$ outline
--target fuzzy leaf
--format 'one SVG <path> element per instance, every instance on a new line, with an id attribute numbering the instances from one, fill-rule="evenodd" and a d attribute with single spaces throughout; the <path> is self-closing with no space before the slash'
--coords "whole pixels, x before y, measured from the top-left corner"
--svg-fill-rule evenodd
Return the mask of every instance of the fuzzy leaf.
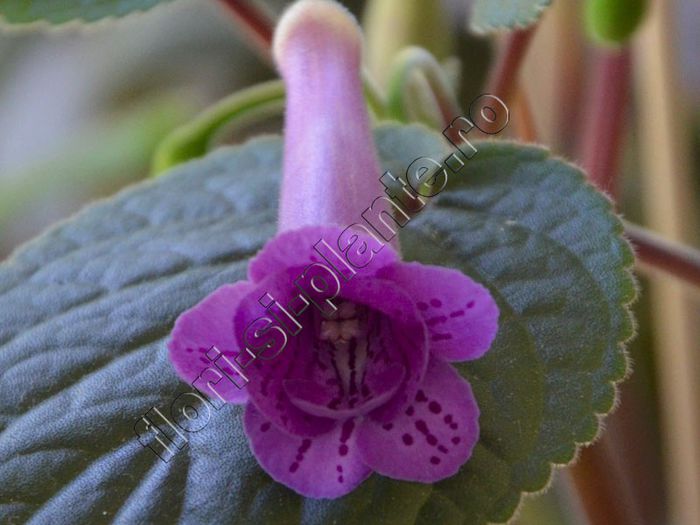
<path id="1" fill-rule="evenodd" d="M 405 257 L 458 267 L 489 287 L 501 305 L 502 321 L 493 350 L 483 359 L 459 367 L 472 384 L 482 411 L 480 444 L 458 475 L 433 486 L 394 481 L 374 475 L 353 493 L 339 500 L 307 500 L 271 480 L 257 465 L 243 436 L 239 410 L 231 405 L 213 412 L 203 430 L 187 434 L 188 444 L 166 464 L 138 442 L 133 424 L 154 405 L 167 415 L 177 394 L 193 390 L 176 379 L 164 344 L 177 315 L 222 284 L 244 278 L 247 260 L 274 232 L 282 142 L 270 136 L 216 152 L 95 205 L 21 249 L 0 270 L 0 523 L 99 523 L 114 522 L 372 524 L 442 522 L 476 524 L 508 519 L 524 491 L 540 490 L 549 480 L 552 462 L 569 462 L 578 444 L 593 439 L 598 429 L 598 416 L 612 408 L 614 384 L 627 370 L 620 343 L 631 335 L 631 321 L 624 305 L 632 299 L 635 290 L 627 269 L 633 260 L 608 202 L 583 181 L 581 173 L 541 149 L 507 144 L 480 144 L 478 153 L 435 200 L 434 206 L 411 221 L 402 237 Z M 442 160 L 447 155 L 441 137 L 423 127 L 388 125 L 377 130 L 377 143 L 384 166 L 400 174 L 413 159 L 426 154 Z"/>
<path id="2" fill-rule="evenodd" d="M 471 20 L 471 29 L 478 33 L 487 33 L 496 31 L 527 27 L 535 23 L 539 18 L 544 10 L 550 5 L 552 0 L 475 0 Z"/>

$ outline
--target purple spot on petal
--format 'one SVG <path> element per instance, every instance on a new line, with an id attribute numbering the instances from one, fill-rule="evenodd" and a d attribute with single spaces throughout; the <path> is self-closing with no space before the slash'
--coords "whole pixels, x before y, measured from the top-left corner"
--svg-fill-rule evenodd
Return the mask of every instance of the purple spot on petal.
<path id="1" fill-rule="evenodd" d="M 208 365 L 209 364 L 209 360 L 208 359 L 204 357 L 200 357 L 200 361 L 203 362 L 203 363 Z"/>
<path id="2" fill-rule="evenodd" d="M 475 305 L 475 300 L 474 302 L 473 300 L 468 303 L 467 302 L 466 308 L 469 309 L 473 308 Z"/>
<path id="3" fill-rule="evenodd" d="M 418 391 L 415 398 L 416 402 L 424 402 L 428 401 L 428 398 L 427 398 L 422 390 L 418 390 Z"/>
<path id="4" fill-rule="evenodd" d="M 451 440 L 454 445 L 458 445 L 460 443 L 461 439 L 458 437 L 456 436 L 451 439 Z"/>
<path id="5" fill-rule="evenodd" d="M 409 406 L 406 410 L 405 412 L 408 417 L 413 416 L 415 412 L 415 410 L 413 406 Z"/>
<path id="6" fill-rule="evenodd" d="M 338 477 L 338 481 L 339 483 L 343 483 L 344 479 L 342 475 Z"/>
<path id="7" fill-rule="evenodd" d="M 428 304 L 427 304 L 423 302 L 418 302 L 417 305 L 418 309 L 422 311 L 424 311 L 428 309 Z"/>
<path id="8" fill-rule="evenodd" d="M 429 326 L 433 326 L 437 324 L 446 322 L 447 321 L 447 317 L 443 316 L 437 316 L 427 320 L 426 323 Z"/>
<path id="9" fill-rule="evenodd" d="M 339 472 L 341 473 L 343 472 L 343 468 L 342 465 L 337 465 L 336 469 L 338 473 Z"/>
<path id="10" fill-rule="evenodd" d="M 349 439 L 352 432 L 354 428 L 354 421 L 351 419 L 349 419 L 344 422 L 341 430 L 341 434 L 340 439 L 343 444 Z"/>
<path id="11" fill-rule="evenodd" d="M 402 436 L 403 443 L 408 446 L 412 445 L 414 441 L 412 436 L 409 434 L 407 433 Z"/>
<path id="12" fill-rule="evenodd" d="M 450 312 L 450 317 L 454 318 L 463 316 L 466 313 L 462 310 L 458 310 L 451 313 Z"/>
<path id="13" fill-rule="evenodd" d="M 269 422 L 264 422 L 260 427 L 260 431 L 263 432 L 268 432 L 271 427 L 271 423 Z"/>
<path id="14" fill-rule="evenodd" d="M 303 454 L 300 453 L 296 455 L 295 459 L 300 462 L 300 460 L 301 462 L 304 458 Z"/>
<path id="15" fill-rule="evenodd" d="M 438 299 L 432 299 L 431 298 L 430 303 L 433 307 L 438 308 L 442 306 L 442 302 Z"/>
<path id="16" fill-rule="evenodd" d="M 426 439 L 429 445 L 434 446 L 436 445 L 438 441 L 435 435 L 431 434 L 426 435 Z"/>
<path id="17" fill-rule="evenodd" d="M 435 401 L 431 401 L 428 406 L 428 407 L 431 413 L 438 414 L 440 413 L 442 409 L 441 405 L 437 402 Z"/>
<path id="18" fill-rule="evenodd" d="M 348 453 L 349 449 L 347 445 L 345 444 L 341 444 L 338 451 L 340 456 L 346 456 Z"/>
<path id="19" fill-rule="evenodd" d="M 383 429 L 389 431 L 393 429 L 393 423 L 387 423 L 382 426 Z"/>
<path id="20" fill-rule="evenodd" d="M 194 350 L 190 348 L 186 348 L 186 352 L 188 353 L 192 353 Z"/>
<path id="21" fill-rule="evenodd" d="M 443 445 L 439 445 L 438 448 L 439 451 L 445 454 L 449 453 L 448 452 L 448 449 Z"/>
<path id="22" fill-rule="evenodd" d="M 432 456 L 430 459 L 430 463 L 434 465 L 436 465 L 440 463 L 442 461 L 436 456 Z"/>
<path id="23" fill-rule="evenodd" d="M 292 473 L 296 472 L 297 471 L 299 467 L 299 463 L 297 462 L 295 462 L 289 467 L 289 471 Z"/>
<path id="24" fill-rule="evenodd" d="M 415 423 L 416 429 L 420 432 L 424 434 L 428 434 L 429 433 L 427 425 L 424 420 L 417 420 Z"/>

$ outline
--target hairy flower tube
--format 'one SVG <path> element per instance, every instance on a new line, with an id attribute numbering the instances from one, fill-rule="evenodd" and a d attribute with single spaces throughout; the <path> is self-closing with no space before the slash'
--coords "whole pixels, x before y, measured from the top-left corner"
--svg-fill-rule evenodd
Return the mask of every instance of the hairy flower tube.
<path id="1" fill-rule="evenodd" d="M 360 80 L 361 36 L 356 22 L 343 8 L 327 0 L 301 0 L 285 13 L 275 35 L 274 54 L 287 90 L 283 177 L 278 232 L 250 262 L 247 280 L 223 286 L 178 318 L 169 343 L 170 357 L 179 376 L 194 385 L 210 367 L 213 352 L 220 373 L 209 384 L 219 398 L 229 403 L 245 404 L 244 425 L 252 451 L 262 468 L 275 480 L 310 498 L 337 498 L 351 491 L 374 472 L 393 478 L 429 483 L 454 475 L 469 458 L 479 435 L 479 410 L 470 386 L 449 363 L 480 358 L 489 348 L 498 329 L 498 308 L 486 289 L 456 270 L 401 261 L 398 250 L 370 228 L 355 223 L 364 209 L 383 191 L 378 179 L 380 173 Z"/>

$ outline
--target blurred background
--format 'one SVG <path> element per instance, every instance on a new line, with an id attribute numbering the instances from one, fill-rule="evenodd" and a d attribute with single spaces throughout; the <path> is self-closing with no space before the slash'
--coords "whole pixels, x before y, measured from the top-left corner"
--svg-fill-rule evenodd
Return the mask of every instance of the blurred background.
<path id="1" fill-rule="evenodd" d="M 92 201 L 149 176 L 155 146 L 170 132 L 208 106 L 236 90 L 277 76 L 233 18 L 214 0 L 179 0 L 117 22 L 39 32 L 0 28 L 0 259 L 9 255 L 15 247 Z M 577 467 L 558 472 L 549 493 L 528 498 L 515 522 L 526 525 L 603 523 L 700 524 L 700 333 L 700 301 L 696 288 L 641 266 L 640 271 L 641 299 L 635 306 L 640 332 L 630 349 L 634 372 L 622 388 L 620 408 L 606 422 L 607 432 L 597 444 L 585 450 Z M 700 3 L 696 0 L 658 0 L 629 44 L 632 71 L 625 109 L 617 205 L 627 219 L 694 247 L 700 246 L 698 195 L 700 164 Z M 521 91 L 528 96 L 538 140 L 564 157 L 584 163 L 579 137 L 586 125 L 596 66 L 607 52 L 585 36 L 580 0 L 555 0 L 537 30 L 521 73 Z M 489 69 L 503 44 L 505 36 L 475 37 L 468 32 L 469 0 L 363 1 L 343 2 L 362 20 L 367 32 L 367 64 L 381 85 L 395 51 L 410 43 L 427 47 L 442 61 L 458 85 L 463 107 L 484 90 Z M 281 120 L 277 114 L 262 126 L 217 135 L 216 143 L 242 141 L 252 132 L 280 130 Z M 263 7 L 275 15 L 287 2 L 267 0 Z M 513 114 L 510 129 L 522 125 Z"/>

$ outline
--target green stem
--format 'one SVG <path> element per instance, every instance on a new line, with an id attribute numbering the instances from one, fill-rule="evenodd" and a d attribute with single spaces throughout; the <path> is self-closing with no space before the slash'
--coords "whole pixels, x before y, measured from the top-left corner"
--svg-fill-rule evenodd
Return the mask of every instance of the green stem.
<path id="1" fill-rule="evenodd" d="M 235 121 L 244 121 L 248 123 L 262 120 L 276 114 L 282 115 L 284 104 L 284 87 L 281 80 L 274 80 L 239 91 L 223 99 L 203 112 L 190 122 L 176 129 L 161 142 L 155 152 L 152 165 L 152 174 L 157 174 L 169 168 L 188 160 L 202 156 L 208 151 L 212 139 L 224 127 Z"/>
<path id="2" fill-rule="evenodd" d="M 400 52 L 395 59 L 389 81 L 387 104 L 389 115 L 402 121 L 419 120 L 432 127 L 441 128 L 447 125 L 455 118 L 461 115 L 461 109 L 446 73 L 434 57 L 424 49 L 416 47 L 409 47 Z M 423 95 L 427 95 L 426 99 L 421 100 Z"/>

